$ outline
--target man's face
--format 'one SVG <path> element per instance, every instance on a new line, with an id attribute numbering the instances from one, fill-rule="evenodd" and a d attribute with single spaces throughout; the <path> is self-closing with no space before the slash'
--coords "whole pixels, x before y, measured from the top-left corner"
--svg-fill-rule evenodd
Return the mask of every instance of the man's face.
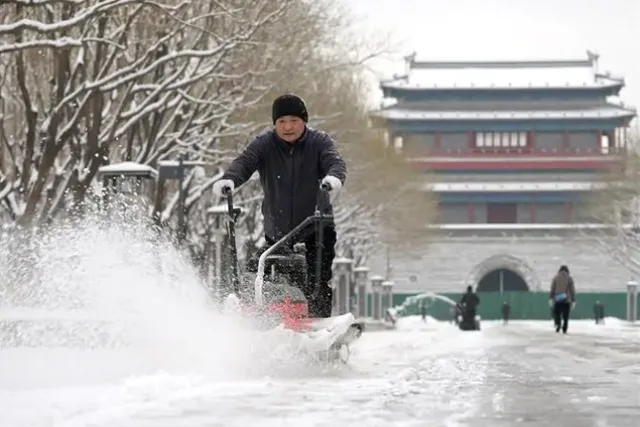
<path id="1" fill-rule="evenodd" d="M 304 131 L 305 127 L 305 122 L 298 117 L 294 116 L 284 116 L 277 119 L 275 123 L 275 129 L 278 136 L 282 139 L 287 142 L 294 142 L 299 139 L 302 135 Z"/>

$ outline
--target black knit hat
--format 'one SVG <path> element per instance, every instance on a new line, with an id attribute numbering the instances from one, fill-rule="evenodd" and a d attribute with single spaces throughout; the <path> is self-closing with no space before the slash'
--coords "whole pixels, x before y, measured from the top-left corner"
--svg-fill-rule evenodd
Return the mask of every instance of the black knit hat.
<path id="1" fill-rule="evenodd" d="M 298 117 L 307 123 L 308 119 L 308 114 L 306 106 L 303 100 L 298 96 L 290 94 L 286 94 L 277 98 L 272 105 L 272 117 L 274 125 L 278 118 L 289 115 Z"/>

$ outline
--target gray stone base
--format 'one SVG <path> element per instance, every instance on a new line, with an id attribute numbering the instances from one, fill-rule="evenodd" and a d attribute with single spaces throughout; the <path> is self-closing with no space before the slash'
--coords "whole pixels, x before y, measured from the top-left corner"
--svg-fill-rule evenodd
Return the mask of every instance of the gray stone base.
<path id="1" fill-rule="evenodd" d="M 482 277 L 491 270 L 499 268 L 507 268 L 521 275 L 526 281 L 531 291 L 545 291 L 549 288 L 550 282 L 560 265 L 567 264 L 575 281 L 578 291 L 595 291 L 626 292 L 626 284 L 631 278 L 631 273 L 610 257 L 602 244 L 587 237 L 569 237 L 522 236 L 488 237 L 473 236 L 469 237 L 440 237 L 422 248 L 414 250 L 410 253 L 392 252 L 391 258 L 393 278 L 396 292 L 419 291 L 427 290 L 438 292 L 462 292 L 467 285 L 475 286 Z M 373 256 L 368 264 L 372 267 L 372 274 L 385 274 L 383 269 L 386 264 L 385 254 L 382 252 Z"/>

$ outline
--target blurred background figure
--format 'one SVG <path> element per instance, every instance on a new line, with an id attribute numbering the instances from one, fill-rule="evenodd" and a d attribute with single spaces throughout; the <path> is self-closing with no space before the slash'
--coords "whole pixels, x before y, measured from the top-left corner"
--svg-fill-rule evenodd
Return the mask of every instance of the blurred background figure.
<path id="1" fill-rule="evenodd" d="M 593 307 L 595 323 L 598 324 L 603 324 L 604 322 L 604 309 L 605 311 L 604 305 L 601 301 L 597 300 Z"/>
<path id="2" fill-rule="evenodd" d="M 503 301 L 502 308 L 502 315 L 503 323 L 506 324 L 507 324 L 509 320 L 511 308 L 507 301 Z"/>

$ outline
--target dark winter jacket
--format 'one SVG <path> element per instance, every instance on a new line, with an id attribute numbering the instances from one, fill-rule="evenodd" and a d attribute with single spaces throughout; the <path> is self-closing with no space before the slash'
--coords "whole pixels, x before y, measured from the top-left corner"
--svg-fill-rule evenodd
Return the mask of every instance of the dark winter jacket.
<path id="1" fill-rule="evenodd" d="M 461 304 L 468 310 L 475 311 L 480 303 L 480 299 L 479 298 L 475 293 L 471 292 L 466 292 L 463 296 L 461 300 Z"/>
<path id="2" fill-rule="evenodd" d="M 264 220 L 265 235 L 273 240 L 278 240 L 298 225 L 306 218 L 314 214 L 321 179 L 328 175 L 333 175 L 344 183 L 346 179 L 346 165 L 339 152 L 333 139 L 326 133 L 308 127 L 298 142 L 291 144 L 279 138 L 274 130 L 268 131 L 255 138 L 231 164 L 222 178 L 233 180 L 236 188 L 244 184 L 258 170 L 264 194 L 262 209 Z M 331 205 L 326 201 L 328 208 L 325 213 L 332 214 Z M 304 238 L 304 233 L 299 237 Z"/>
<path id="3" fill-rule="evenodd" d="M 503 317 L 508 317 L 510 314 L 510 305 L 506 303 L 503 303 L 502 309 L 502 313 Z"/>

